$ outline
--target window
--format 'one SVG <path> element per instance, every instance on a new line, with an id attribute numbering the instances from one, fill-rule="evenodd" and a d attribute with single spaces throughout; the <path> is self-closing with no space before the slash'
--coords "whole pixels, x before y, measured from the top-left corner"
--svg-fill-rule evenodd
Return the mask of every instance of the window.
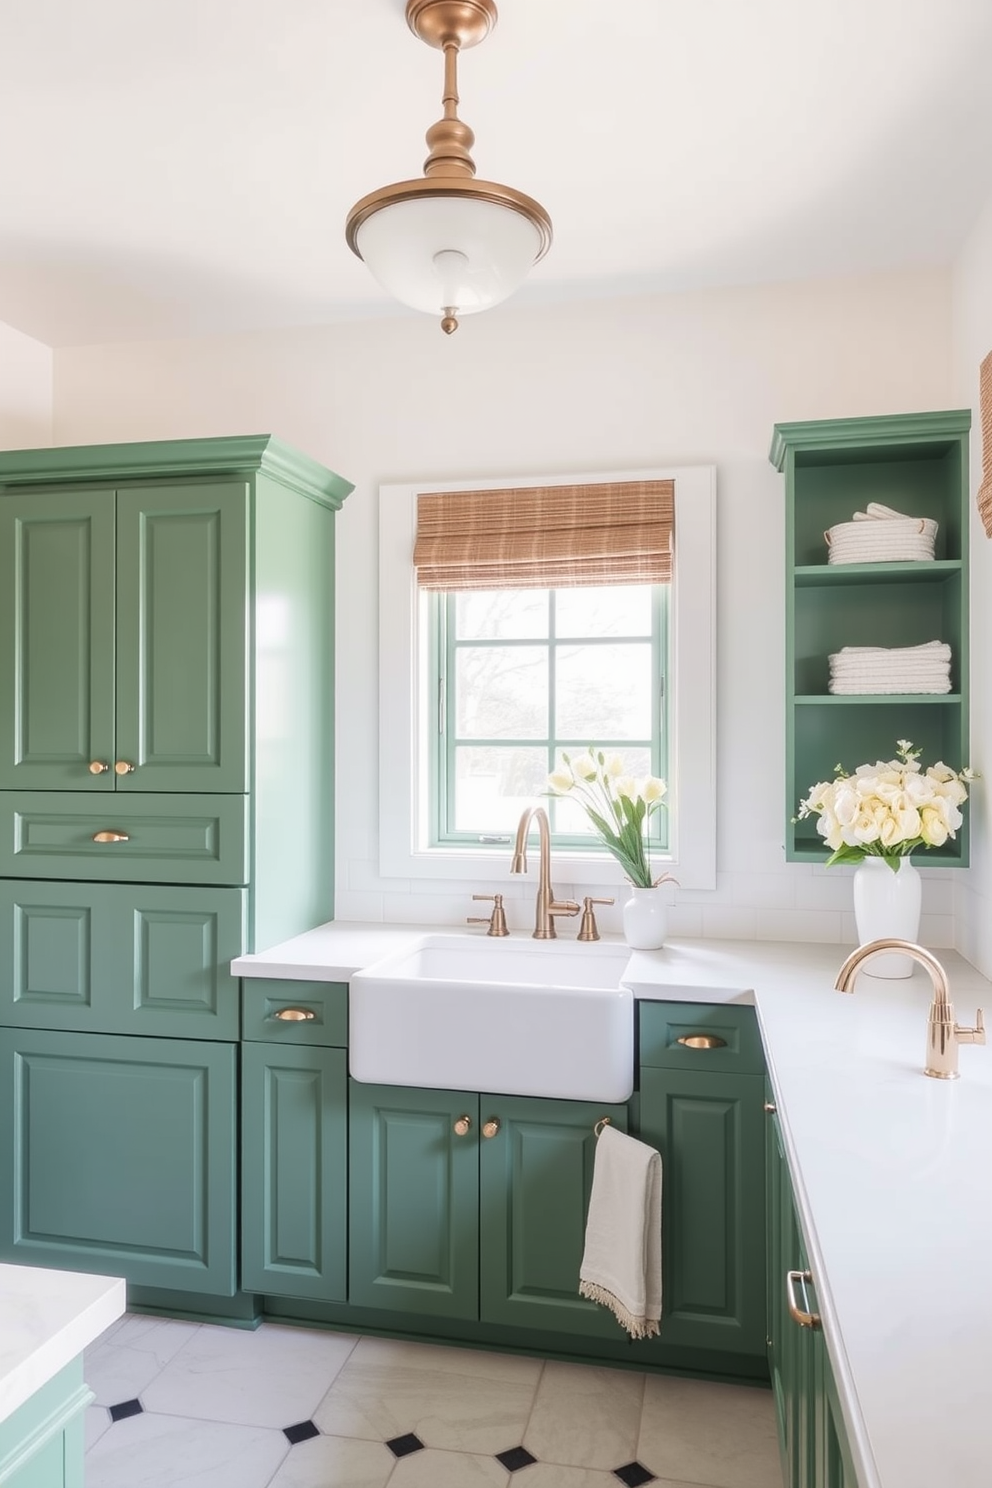
<path id="1" fill-rule="evenodd" d="M 676 541 L 672 584 L 466 590 L 451 594 L 418 592 L 413 566 L 418 496 L 425 492 L 505 491 L 506 481 L 465 481 L 380 488 L 380 872 L 383 877 L 466 879 L 501 876 L 506 870 L 507 844 L 523 805 L 539 798 L 558 749 L 614 742 L 639 773 L 659 773 L 669 781 L 670 810 L 655 817 L 660 835 L 651 853 L 688 888 L 715 887 L 714 754 L 714 639 L 715 493 L 712 467 L 514 480 L 514 488 L 674 480 Z M 560 882 L 603 884 L 616 880 L 616 865 L 596 845 L 580 812 L 569 818 L 566 802 L 550 803 L 557 839 L 555 873 Z"/>

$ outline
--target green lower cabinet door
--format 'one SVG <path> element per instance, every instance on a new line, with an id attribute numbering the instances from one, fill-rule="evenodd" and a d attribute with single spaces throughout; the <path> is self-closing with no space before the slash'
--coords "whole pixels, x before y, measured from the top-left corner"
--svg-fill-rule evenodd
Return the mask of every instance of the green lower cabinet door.
<path id="1" fill-rule="evenodd" d="M 809 1469 L 803 1466 L 804 1436 L 799 1424 L 807 1412 L 802 1356 L 806 1345 L 805 1336 L 789 1315 L 787 1307 L 786 1279 L 788 1271 L 801 1269 L 802 1252 L 777 1116 L 769 1112 L 766 1129 L 767 1232 L 768 1356 L 771 1383 L 775 1399 L 784 1482 L 790 1488 L 808 1479 Z"/>
<path id="2" fill-rule="evenodd" d="M 349 1300 L 352 1304 L 448 1318 L 475 1319 L 478 1315 L 479 1184 L 478 1179 L 478 1096 L 451 1091 L 378 1086 L 350 1081 Z"/>
<path id="3" fill-rule="evenodd" d="M 663 1167 L 663 1312 L 661 1338 L 664 1343 L 763 1357 L 766 1349 L 765 1278 L 764 1079 L 758 1074 L 700 1073 L 648 1068 L 641 1070 L 640 1137 L 661 1152 Z"/>
<path id="4" fill-rule="evenodd" d="M 94 1394 L 83 1381 L 83 1361 L 80 1355 L 34 1392 L 27 1401 L 0 1422 L 0 1488 L 84 1488 L 85 1414 Z"/>
<path id="5" fill-rule="evenodd" d="M 617 1323 L 607 1310 L 579 1296 L 578 1287 L 596 1145 L 595 1122 L 607 1115 L 619 1130 L 627 1130 L 627 1108 L 548 1099 L 483 1095 L 480 1099 L 480 1315 L 483 1322 L 616 1339 Z"/>
<path id="6" fill-rule="evenodd" d="M 130 1284 L 223 1296 L 235 1292 L 235 1046 L 217 1043 L 56 1032 L 0 1029 L 0 1257 L 8 1261 L 124 1276 Z"/>
<path id="7" fill-rule="evenodd" d="M 345 1049 L 248 1043 L 242 1048 L 242 1288 L 246 1291 L 330 1301 L 347 1300 L 347 1055 Z"/>

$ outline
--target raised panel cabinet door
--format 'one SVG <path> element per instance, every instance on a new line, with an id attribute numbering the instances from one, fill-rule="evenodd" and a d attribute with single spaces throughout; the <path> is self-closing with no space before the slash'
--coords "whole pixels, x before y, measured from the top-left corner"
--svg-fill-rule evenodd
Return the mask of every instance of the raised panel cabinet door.
<path id="1" fill-rule="evenodd" d="M 242 1288 L 246 1291 L 330 1301 L 347 1300 L 347 1057 L 345 1049 L 248 1043 L 242 1046 Z"/>
<path id="2" fill-rule="evenodd" d="M 0 789 L 61 789 L 107 791 L 114 790 L 115 500 L 113 490 L 0 494 L 0 698 Z"/>
<path id="3" fill-rule="evenodd" d="M 640 1137 L 661 1152 L 663 1168 L 663 1337 L 664 1342 L 765 1357 L 765 1207 L 763 1078 L 759 1076 L 641 1069 Z"/>
<path id="4" fill-rule="evenodd" d="M 0 1029 L 0 1255 L 6 1261 L 123 1276 L 134 1285 L 227 1296 L 235 1293 L 235 1161 L 236 1157 L 235 1046 L 217 1043 L 26 1030 Z"/>
<path id="5" fill-rule="evenodd" d="M 209 484 L 192 482 L 120 490 L 118 494 L 117 677 L 116 781 L 118 790 L 198 792 L 239 792 L 247 789 L 247 538 L 248 486 L 242 480 Z"/>
<path id="6" fill-rule="evenodd" d="M 363 1084 L 351 1080 L 349 1096 L 349 1303 L 472 1321 L 478 1317 L 479 1164 L 477 1096 L 456 1092 Z"/>

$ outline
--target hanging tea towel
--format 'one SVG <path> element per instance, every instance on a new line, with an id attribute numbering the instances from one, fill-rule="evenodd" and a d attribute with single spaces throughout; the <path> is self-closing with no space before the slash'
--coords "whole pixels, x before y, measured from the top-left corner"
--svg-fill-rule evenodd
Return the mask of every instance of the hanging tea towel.
<path id="1" fill-rule="evenodd" d="M 580 1278 L 579 1294 L 609 1308 L 633 1339 L 658 1335 L 661 1313 L 661 1157 L 655 1149 L 606 1125 L 598 1138 Z"/>

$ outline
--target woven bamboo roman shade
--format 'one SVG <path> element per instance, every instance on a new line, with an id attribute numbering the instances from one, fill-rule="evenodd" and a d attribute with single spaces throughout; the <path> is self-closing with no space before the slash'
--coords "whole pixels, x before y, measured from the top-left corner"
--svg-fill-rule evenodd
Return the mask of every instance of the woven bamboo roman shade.
<path id="1" fill-rule="evenodd" d="M 674 482 L 659 480 L 469 491 L 421 493 L 418 498 L 417 532 L 414 555 L 418 586 L 429 590 L 513 589 L 670 582 L 674 517 Z"/>

